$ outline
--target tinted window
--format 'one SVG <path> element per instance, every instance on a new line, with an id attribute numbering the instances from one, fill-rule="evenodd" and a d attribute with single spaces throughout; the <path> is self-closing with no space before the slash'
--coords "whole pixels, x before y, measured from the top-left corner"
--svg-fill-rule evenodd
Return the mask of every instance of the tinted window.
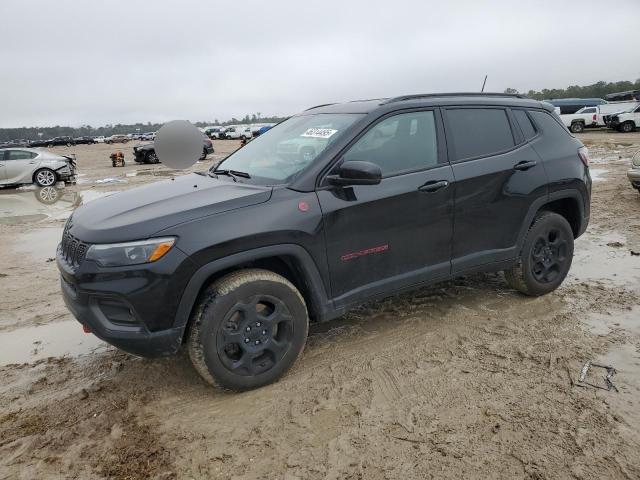
<path id="1" fill-rule="evenodd" d="M 596 112 L 596 108 L 590 107 L 592 108 L 586 108 L 581 111 L 581 113 L 594 113 Z"/>
<path id="2" fill-rule="evenodd" d="M 8 152 L 9 154 L 7 160 L 19 160 L 30 159 L 35 158 L 36 154 L 32 152 L 17 150 L 13 150 Z"/>
<path id="3" fill-rule="evenodd" d="M 536 135 L 536 130 L 526 112 L 522 110 L 512 110 L 513 113 L 526 139 L 528 140 L 532 138 Z"/>
<path id="4" fill-rule="evenodd" d="M 554 119 L 551 115 L 544 112 L 536 111 L 529 111 L 534 121 L 542 131 L 544 135 L 550 139 L 558 139 L 562 138 L 566 139 L 567 135 L 570 135 L 567 130 Z"/>
<path id="5" fill-rule="evenodd" d="M 448 126 L 447 136 L 450 137 L 455 160 L 488 155 L 506 150 L 514 146 L 514 140 L 505 110 L 501 109 L 489 109 L 480 108 L 476 109 L 454 109 L 446 111 Z"/>
<path id="6" fill-rule="evenodd" d="M 344 160 L 356 160 L 372 162 L 380 166 L 384 177 L 401 172 L 426 168 L 434 166 L 438 163 L 435 119 L 433 111 L 424 111 L 401 114 L 390 117 L 380 122 L 373 127 L 352 146 L 344 156 Z"/>

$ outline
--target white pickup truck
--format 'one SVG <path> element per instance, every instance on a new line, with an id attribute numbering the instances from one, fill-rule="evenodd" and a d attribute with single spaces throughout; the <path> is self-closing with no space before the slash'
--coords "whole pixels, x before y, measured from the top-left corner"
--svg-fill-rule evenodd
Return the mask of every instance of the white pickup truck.
<path id="1" fill-rule="evenodd" d="M 600 127 L 609 126 L 615 114 L 625 111 L 637 109 L 639 102 L 613 102 L 595 106 L 584 107 L 573 114 L 565 114 L 560 116 L 565 126 L 569 128 L 572 133 L 581 133 L 585 128 L 594 127 Z M 640 123 L 636 121 L 635 125 L 640 125 Z M 632 131 L 633 129 L 626 131 Z"/>

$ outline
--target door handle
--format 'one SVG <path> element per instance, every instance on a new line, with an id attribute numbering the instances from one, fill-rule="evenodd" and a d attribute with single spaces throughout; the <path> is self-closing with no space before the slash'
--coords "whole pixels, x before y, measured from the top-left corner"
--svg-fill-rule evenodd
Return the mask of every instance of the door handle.
<path id="1" fill-rule="evenodd" d="M 514 166 L 514 169 L 517 170 L 523 171 L 533 167 L 536 166 L 537 162 L 535 161 L 524 161 L 520 162 Z"/>
<path id="2" fill-rule="evenodd" d="M 444 188 L 448 187 L 449 183 L 447 180 L 441 180 L 439 181 L 431 181 L 426 183 L 418 188 L 419 191 L 427 193 L 435 192 Z"/>

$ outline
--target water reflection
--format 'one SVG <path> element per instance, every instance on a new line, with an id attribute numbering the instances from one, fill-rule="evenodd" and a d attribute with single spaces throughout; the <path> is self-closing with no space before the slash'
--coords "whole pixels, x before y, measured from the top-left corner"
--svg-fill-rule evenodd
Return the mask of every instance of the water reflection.
<path id="1" fill-rule="evenodd" d="M 0 224 L 9 225 L 37 222 L 46 219 L 63 219 L 68 218 L 72 211 L 79 206 L 91 200 L 116 193 L 112 191 L 108 192 L 89 190 L 81 192 L 73 191 L 68 189 L 49 186 L 49 187 L 22 189 L 12 189 L 0 190 Z"/>

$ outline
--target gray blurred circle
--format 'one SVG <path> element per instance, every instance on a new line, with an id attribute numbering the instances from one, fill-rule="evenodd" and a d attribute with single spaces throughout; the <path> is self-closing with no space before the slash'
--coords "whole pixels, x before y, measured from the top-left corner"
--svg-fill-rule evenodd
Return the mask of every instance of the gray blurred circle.
<path id="1" fill-rule="evenodd" d="M 204 146 L 203 141 L 203 135 L 200 130 L 185 120 L 175 120 L 167 123 L 162 126 L 157 133 L 154 143 L 155 151 L 160 161 L 164 164 L 172 168 L 181 169 L 187 168 L 195 164 L 202 155 Z"/>

